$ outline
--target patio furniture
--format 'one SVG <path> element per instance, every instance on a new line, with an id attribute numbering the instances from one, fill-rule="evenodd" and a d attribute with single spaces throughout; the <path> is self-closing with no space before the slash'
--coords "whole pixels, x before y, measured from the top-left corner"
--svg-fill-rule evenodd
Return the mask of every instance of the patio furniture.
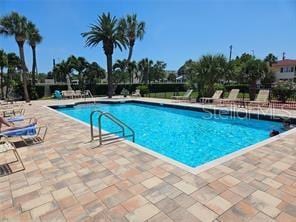
<path id="1" fill-rule="evenodd" d="M 261 106 L 266 105 L 268 106 L 269 104 L 269 100 L 270 90 L 263 89 L 258 91 L 260 92 L 257 95 L 256 99 L 254 101 L 250 101 L 246 103 L 249 105 L 257 105 L 257 107 Z"/>
<path id="2" fill-rule="evenodd" d="M 235 102 L 239 100 L 238 98 L 239 92 L 241 90 L 237 89 L 232 89 L 229 94 L 227 98 L 219 99 L 217 100 L 219 101 L 221 105 L 226 103 L 230 103 Z"/>
<path id="3" fill-rule="evenodd" d="M 183 96 L 172 96 L 172 99 L 181 100 L 190 100 L 191 99 L 191 95 L 193 91 L 194 90 L 190 89 L 186 91 Z"/>
<path id="4" fill-rule="evenodd" d="M 0 107 L 0 113 L 1 113 L 3 117 L 11 117 L 20 115 L 24 115 L 25 111 L 25 109 L 21 108 L 9 108 L 11 109 L 6 108 L 2 109 L 4 108 Z"/>
<path id="5" fill-rule="evenodd" d="M 55 90 L 53 97 L 57 99 L 62 99 L 62 94 L 59 90 Z"/>
<path id="6" fill-rule="evenodd" d="M 74 97 L 81 98 L 82 96 L 82 91 L 80 90 L 75 90 L 74 95 Z"/>
<path id="7" fill-rule="evenodd" d="M 2 154 L 6 153 L 10 151 L 12 151 L 15 156 L 16 160 L 9 163 L 9 164 L 11 163 L 20 162 L 22 166 L 22 169 L 18 170 L 17 172 L 25 169 L 23 162 L 20 157 L 18 153 L 14 144 L 4 139 L 0 141 L 0 154 Z"/>
<path id="8" fill-rule="evenodd" d="M 223 90 L 216 90 L 212 97 L 204 97 L 200 98 L 200 102 L 202 103 L 206 103 L 211 101 L 212 102 L 216 100 L 220 99 L 223 93 Z"/>
<path id="9" fill-rule="evenodd" d="M 16 129 L 10 130 L 5 131 L 0 133 L 0 137 L 20 137 L 25 144 L 27 145 L 43 143 L 44 142 L 47 131 L 47 126 L 39 126 L 37 127 L 35 123 L 34 124 L 30 124 L 27 126 L 23 128 Z"/>
<path id="10" fill-rule="evenodd" d="M 133 94 L 132 92 L 132 96 L 137 97 L 141 97 L 140 91 L 141 90 L 137 89 L 136 90 Z"/>
<path id="11" fill-rule="evenodd" d="M 63 98 L 69 98 L 73 99 L 73 98 L 75 95 L 75 91 L 73 90 L 64 90 L 66 91 L 62 91 L 62 94 Z"/>

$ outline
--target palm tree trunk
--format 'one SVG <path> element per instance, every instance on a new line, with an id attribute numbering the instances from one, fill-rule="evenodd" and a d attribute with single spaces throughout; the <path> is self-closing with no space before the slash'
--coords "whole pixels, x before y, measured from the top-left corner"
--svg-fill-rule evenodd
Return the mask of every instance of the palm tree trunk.
<path id="1" fill-rule="evenodd" d="M 1 98 L 4 98 L 3 82 L 4 75 L 3 74 L 3 67 L 1 67 L 1 79 L 0 83 L 1 91 Z"/>
<path id="2" fill-rule="evenodd" d="M 127 61 L 127 63 L 128 65 L 131 61 L 133 50 L 133 46 L 131 46 L 130 45 L 129 50 Z"/>
<path id="3" fill-rule="evenodd" d="M 24 41 L 18 41 L 17 43 L 19 48 L 19 52 L 22 66 L 22 74 L 21 72 L 23 79 L 23 87 L 25 100 L 26 102 L 30 102 L 30 99 L 27 86 L 27 74 L 28 70 L 26 66 L 24 52 Z"/>
<path id="4" fill-rule="evenodd" d="M 112 74 L 112 56 L 111 54 L 107 54 L 106 56 L 107 58 L 107 70 L 108 78 L 107 76 L 108 82 L 108 98 L 112 98 L 113 93 L 113 89 Z"/>
<path id="5" fill-rule="evenodd" d="M 67 86 L 67 90 L 72 90 L 71 84 L 71 80 L 69 74 L 66 75 Z"/>
<path id="6" fill-rule="evenodd" d="M 249 94 L 250 100 L 255 100 L 256 94 L 256 79 L 255 81 L 253 80 L 252 80 L 249 86 Z"/>
<path id="7" fill-rule="evenodd" d="M 35 46 L 31 46 L 32 50 L 33 59 L 32 68 L 32 84 L 34 87 L 36 82 L 35 75 L 37 67 L 36 62 L 36 48 Z"/>

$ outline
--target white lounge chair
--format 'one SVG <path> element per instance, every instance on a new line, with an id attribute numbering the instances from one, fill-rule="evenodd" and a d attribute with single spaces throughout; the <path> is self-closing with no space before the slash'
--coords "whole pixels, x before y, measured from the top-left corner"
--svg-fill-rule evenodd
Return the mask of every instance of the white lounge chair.
<path id="1" fill-rule="evenodd" d="M 239 92 L 241 90 L 237 89 L 232 89 L 229 94 L 227 98 L 219 99 L 217 100 L 221 103 L 219 104 L 230 103 L 235 102 L 239 100 L 238 98 Z"/>
<path id="2" fill-rule="evenodd" d="M 136 90 L 133 94 L 132 92 L 132 96 L 137 97 L 141 97 L 140 91 L 141 90 L 137 89 Z"/>
<path id="3" fill-rule="evenodd" d="M 75 94 L 74 90 L 66 90 L 61 92 L 63 93 L 62 94 L 63 98 L 72 98 L 76 95 Z"/>
<path id="4" fill-rule="evenodd" d="M 200 98 L 200 102 L 202 103 L 206 103 L 212 101 L 214 101 L 220 99 L 223 93 L 223 90 L 216 90 L 212 97 L 204 97 Z"/>
<path id="5" fill-rule="evenodd" d="M 172 96 L 172 99 L 181 100 L 190 100 L 191 99 L 191 95 L 193 91 L 194 90 L 189 89 L 191 90 L 188 90 L 185 92 L 183 96 Z"/>
<path id="6" fill-rule="evenodd" d="M 269 100 L 270 90 L 263 89 L 258 91 L 260 92 L 257 95 L 255 100 L 253 101 L 248 101 L 248 105 L 257 105 L 257 107 L 260 107 L 262 105 L 267 105 L 268 107 L 269 103 Z"/>

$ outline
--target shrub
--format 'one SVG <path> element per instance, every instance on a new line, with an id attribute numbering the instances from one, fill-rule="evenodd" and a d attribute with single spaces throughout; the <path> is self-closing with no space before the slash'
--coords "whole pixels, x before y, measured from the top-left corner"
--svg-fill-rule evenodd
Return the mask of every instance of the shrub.
<path id="1" fill-rule="evenodd" d="M 219 83 L 215 83 L 214 86 L 214 90 L 225 90 L 225 86 L 223 84 Z"/>
<path id="2" fill-rule="evenodd" d="M 294 93 L 296 89 L 296 84 L 294 82 L 290 81 L 280 81 L 276 83 L 272 90 L 273 95 L 279 100 L 284 103 L 288 100 L 287 99 L 291 97 Z"/>
<path id="3" fill-rule="evenodd" d="M 141 85 L 136 88 L 141 91 L 140 92 L 140 93 L 143 98 L 144 96 L 144 95 L 149 93 L 149 89 L 147 85 Z"/>

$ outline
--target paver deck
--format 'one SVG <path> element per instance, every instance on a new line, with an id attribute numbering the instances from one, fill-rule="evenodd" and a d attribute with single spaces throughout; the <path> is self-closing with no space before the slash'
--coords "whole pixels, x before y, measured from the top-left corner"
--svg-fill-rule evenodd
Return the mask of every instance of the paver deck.
<path id="1" fill-rule="evenodd" d="M 283 222 L 296 221 L 296 134 L 291 134 L 274 142 L 263 146 L 195 175 L 185 170 L 151 155 L 123 142 L 118 142 L 91 149 L 96 145 L 89 142 L 89 127 L 74 120 L 63 116 L 43 106 L 55 103 L 57 101 L 33 101 L 31 106 L 26 105 L 26 116 L 37 116 L 40 125 L 48 124 L 49 128 L 47 138 L 45 143 L 33 146 L 21 146 L 18 150 L 26 168 L 26 170 L 0 177 L 0 221 L 147 221 L 151 222 L 158 221 L 164 222 L 171 221 L 181 222 L 206 221 L 248 221 L 253 222 L 276 221 Z M 17 169 L 18 165 L 13 163 L 12 168 Z M 3 163 L 4 158 L 1 154 L 0 159 Z M 67 103 L 70 101 L 62 101 L 58 103 Z"/>

